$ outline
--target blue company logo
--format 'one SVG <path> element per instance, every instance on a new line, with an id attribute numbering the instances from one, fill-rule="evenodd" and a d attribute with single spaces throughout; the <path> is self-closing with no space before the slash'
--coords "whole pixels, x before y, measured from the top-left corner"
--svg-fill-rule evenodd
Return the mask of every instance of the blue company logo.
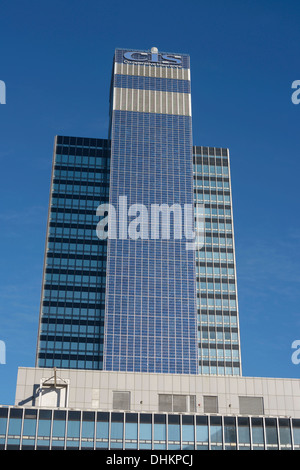
<path id="1" fill-rule="evenodd" d="M 168 65 L 181 65 L 182 61 L 182 57 L 177 55 L 161 54 L 157 52 L 142 52 L 128 52 L 124 53 L 124 58 L 129 61 L 146 62 L 161 64 Z"/>

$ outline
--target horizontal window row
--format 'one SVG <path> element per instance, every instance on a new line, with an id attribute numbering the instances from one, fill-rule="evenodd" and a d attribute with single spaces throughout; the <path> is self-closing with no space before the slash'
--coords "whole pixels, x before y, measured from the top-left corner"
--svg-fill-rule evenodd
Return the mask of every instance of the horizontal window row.
<path id="1" fill-rule="evenodd" d="M 71 274 L 72 269 L 80 269 L 83 271 L 87 270 L 93 272 L 97 268 L 105 271 L 106 263 L 106 256 L 104 260 L 93 260 L 71 259 L 63 259 L 50 257 L 49 255 L 54 254 L 49 252 L 46 261 L 46 269 L 48 273 L 52 272 L 66 274 L 67 274 L 69 270 Z"/>
<path id="2" fill-rule="evenodd" d="M 232 224 L 229 222 L 223 223 L 225 222 L 213 222 L 205 221 L 204 224 L 205 229 L 208 230 L 213 230 L 222 231 L 226 230 L 227 231 L 231 231 L 232 229 Z"/>
<path id="3" fill-rule="evenodd" d="M 109 140 L 105 139 L 93 138 L 84 137 L 64 136 L 59 136 L 61 135 L 57 136 L 57 145 L 77 146 L 86 147 L 108 148 L 109 148 Z"/>
<path id="4" fill-rule="evenodd" d="M 74 156 L 74 150 L 67 148 L 62 150 L 66 153 L 62 154 L 61 153 L 59 148 L 55 158 L 55 164 L 60 165 L 68 166 L 69 165 L 73 167 L 75 166 L 85 168 L 83 167 L 98 168 L 107 168 L 109 164 L 109 158 L 111 157 L 106 156 L 106 153 L 100 150 L 93 152 L 91 156 L 85 155 L 85 153 L 89 153 L 89 149 L 76 149 L 76 156 Z M 68 154 L 68 150 L 71 152 Z"/>
<path id="5" fill-rule="evenodd" d="M 68 283 L 64 286 L 58 286 L 49 284 L 45 282 L 44 287 L 45 290 L 50 289 L 48 290 L 53 290 L 53 292 L 58 291 L 56 290 L 75 292 L 81 292 L 90 293 L 94 292 L 95 293 L 99 293 L 104 292 L 104 289 L 99 286 L 100 287 L 90 287 L 90 288 L 85 286 L 79 287 L 73 285 L 69 285 Z M 99 275 L 99 282 L 105 280 L 105 276 L 101 277 Z"/>
<path id="6" fill-rule="evenodd" d="M 63 227 L 52 227 L 50 226 L 48 234 L 51 238 L 54 241 L 56 237 L 60 242 L 64 239 L 70 238 L 77 239 L 86 239 L 88 240 L 92 238 L 97 238 L 96 228 L 90 229 L 75 228 Z"/>
<path id="7" fill-rule="evenodd" d="M 108 159 L 110 154 L 109 148 L 106 147 L 108 146 L 102 146 L 98 148 L 97 147 L 77 146 L 65 146 L 57 145 L 56 148 L 56 152 L 57 156 L 62 155 L 68 155 L 71 157 L 76 155 L 78 157 L 86 157 L 90 158 L 95 157 L 99 158 L 104 157 L 102 158 Z"/>
<path id="8" fill-rule="evenodd" d="M 69 208 L 61 208 L 51 207 L 51 213 L 50 218 L 54 221 L 56 220 L 59 224 L 59 221 L 64 221 L 72 223 L 76 223 L 95 224 L 99 222 L 99 216 L 96 216 L 95 210 L 88 208 L 84 209 L 76 208 L 76 210 Z M 213 216 L 218 215 L 223 217 L 226 216 L 231 217 L 231 209 L 213 208 L 205 207 L 205 216 L 209 215 Z M 103 202 L 100 201 L 99 204 Z"/>
<path id="9" fill-rule="evenodd" d="M 74 223 L 83 224 L 93 224 L 96 230 L 97 225 L 99 221 L 99 217 L 96 214 L 94 209 L 72 209 L 56 208 L 52 206 L 51 208 L 50 221 L 53 222 L 57 222 L 61 223 L 62 222 L 71 223 L 76 224 Z M 99 242 L 106 243 L 106 240 L 99 240 Z"/>
<path id="10" fill-rule="evenodd" d="M 53 325 L 57 325 L 57 327 L 63 327 L 66 325 L 70 326 L 73 325 L 83 325 L 87 327 L 90 326 L 95 327 L 99 327 L 103 326 L 103 320 L 96 321 L 93 319 L 85 319 L 83 318 L 79 320 L 73 319 L 70 320 L 66 319 L 62 320 L 58 318 L 56 319 L 42 317 L 42 324 L 51 325 L 51 328 Z M 104 318 L 104 310 L 98 309 L 96 310 L 90 309 L 86 312 L 85 309 L 82 309 L 83 317 L 87 314 L 91 314 L 92 316 L 97 313 L 99 318 L 100 318 L 101 313 Z M 59 313 L 59 309 L 52 307 L 48 307 L 47 309 L 43 309 L 43 313 Z M 62 313 L 65 311 L 63 310 L 60 312 Z"/>
<path id="11" fill-rule="evenodd" d="M 179 356 L 174 359 L 170 360 L 170 358 L 165 358 L 163 362 L 161 358 L 160 358 L 155 362 L 150 359 L 143 361 L 139 358 L 136 358 L 134 361 L 125 357 L 123 359 L 121 358 L 110 355 L 105 355 L 105 370 L 122 370 L 128 372 L 148 372 L 179 374 L 195 374 L 198 366 L 196 360 L 192 363 L 182 360 L 182 357 Z"/>
<path id="12" fill-rule="evenodd" d="M 210 193 L 205 194 L 198 192 L 195 194 L 194 195 L 194 201 L 198 203 L 209 202 L 223 202 L 229 204 L 230 204 L 230 195 L 216 194 L 208 194 Z"/>
<path id="13" fill-rule="evenodd" d="M 218 204 L 206 204 L 204 208 L 204 213 L 205 217 L 209 216 L 214 217 L 216 216 L 221 217 L 231 217 L 232 215 L 231 206 L 229 205 L 225 205 L 225 206 Z"/>
<path id="14" fill-rule="evenodd" d="M 92 343 L 95 341 L 99 344 L 99 337 L 103 335 L 103 327 L 99 328 L 100 327 L 91 328 L 91 331 L 88 327 L 87 329 L 78 331 L 73 328 L 66 328 L 70 325 L 66 325 L 63 329 L 59 331 L 55 331 L 55 328 L 50 331 L 47 327 L 52 325 L 47 325 L 43 324 L 41 328 L 40 335 L 40 340 L 44 341 L 44 342 L 48 341 L 53 347 L 54 341 L 60 348 L 63 341 L 64 344 L 71 343 Z"/>
<path id="15" fill-rule="evenodd" d="M 86 342 L 79 339 L 76 342 L 76 338 L 73 338 L 68 341 L 62 341 L 54 340 L 56 341 L 46 340 L 41 340 L 39 344 L 39 352 L 46 351 L 48 354 L 55 350 L 55 353 L 59 353 L 61 350 L 65 355 L 69 351 L 72 353 L 77 352 L 82 353 L 82 351 L 86 351 L 87 353 L 94 352 L 103 352 L 103 345 L 99 345 L 99 338 L 95 337 L 94 341 L 89 342 L 89 337 Z"/>
<path id="16" fill-rule="evenodd" d="M 77 165 L 71 165 L 55 162 L 54 167 L 54 180 L 56 177 L 60 177 L 60 181 L 64 176 L 72 176 L 75 180 L 77 175 L 80 180 L 82 175 L 90 175 L 92 180 L 94 175 L 109 175 L 110 170 L 108 166 L 105 166 L 101 168 L 97 167 L 93 168 L 87 167 L 82 168 L 80 165 L 76 166 Z M 69 179 L 71 184 L 72 178 L 66 178 Z"/>
<path id="17" fill-rule="evenodd" d="M 172 408 L 172 412 L 168 411 L 153 414 L 116 411 L 111 412 L 39 409 L 5 408 L 1 409 L 0 420 L 1 449 L 113 449 L 212 450 L 277 450 L 300 449 L 300 428 L 298 419 L 251 416 L 226 416 L 183 414 L 177 414 L 174 409 L 193 405 L 193 396 L 175 395 L 160 396 L 160 405 L 161 409 Z M 203 396 L 200 405 L 203 413 L 210 413 L 218 408 L 217 396 Z M 249 397 L 240 397 L 240 407 L 244 404 L 243 400 Z M 123 399 L 115 396 L 116 404 Z M 260 397 L 254 397 L 259 405 Z"/>
<path id="18" fill-rule="evenodd" d="M 126 341 L 139 343 L 157 341 L 157 343 L 163 341 L 165 346 L 171 345 L 175 347 L 174 336 L 188 336 L 195 331 L 195 321 L 193 316 L 190 321 L 177 315 L 177 317 L 173 316 L 165 315 L 163 320 L 158 317 L 160 313 L 156 311 L 153 316 L 144 315 L 142 318 L 139 314 L 135 316 L 127 316 L 125 311 L 122 319 L 120 315 L 116 315 L 116 318 L 108 318 L 106 322 L 106 329 L 107 333 L 112 334 L 120 340 L 120 342 L 124 341 L 126 343 L 128 342 Z M 137 332 L 142 330 L 143 338 L 141 339 L 136 337 Z M 177 346 L 179 347 L 179 342 L 182 341 L 179 337 Z M 113 347 L 117 348 L 119 344 L 114 344 Z M 185 346 L 189 349 L 189 344 Z"/>
<path id="19" fill-rule="evenodd" d="M 181 143 L 186 139 L 191 149 L 190 143 L 190 139 L 183 135 L 179 134 L 179 135 L 174 132 L 174 129 L 185 129 L 189 137 L 192 137 L 191 121 L 191 117 L 189 116 L 170 114 L 147 112 L 120 110 L 115 110 L 113 114 L 113 128 L 127 130 L 132 128 L 135 132 L 141 135 L 141 131 L 145 129 L 145 133 L 142 138 L 145 138 L 145 134 L 149 135 L 153 129 L 157 130 L 157 134 L 156 143 L 161 138 L 162 138 L 169 134 L 165 132 L 168 130 L 173 130 L 170 138 L 176 142 Z M 119 135 L 115 132 L 111 142 L 117 141 Z"/>
<path id="20" fill-rule="evenodd" d="M 227 259 L 227 262 L 232 263 L 234 260 L 234 254 L 230 252 L 219 252 L 205 251 L 202 249 L 195 252 L 196 260 L 205 260 L 208 262 L 218 261 L 225 262 Z"/>
<path id="21" fill-rule="evenodd" d="M 225 376 L 223 375 L 230 376 L 239 376 L 241 371 L 240 372 L 240 367 L 228 367 L 221 366 L 217 367 L 217 365 L 199 365 L 198 372 L 199 374 L 206 375 L 210 375 Z"/>
<path id="22" fill-rule="evenodd" d="M 214 276 L 218 277 L 219 276 L 233 276 L 235 275 L 235 271 L 233 267 L 224 267 L 214 266 L 196 265 L 196 272 L 198 276 L 201 275 L 209 277 Z"/>
<path id="23" fill-rule="evenodd" d="M 74 301 L 85 301 L 94 302 L 100 300 L 101 296 L 102 295 L 98 292 L 91 292 L 90 290 L 87 292 L 73 291 L 75 292 L 71 291 L 54 290 L 55 286 L 51 286 L 49 291 L 48 289 L 47 291 L 47 286 L 44 290 L 44 299 L 46 300 L 51 298 L 52 302 L 56 299 L 61 300 L 66 299 L 64 300 L 69 301 L 71 299 Z"/>
<path id="24" fill-rule="evenodd" d="M 54 368 L 52 367 L 63 368 L 74 369 L 97 370 L 101 370 L 103 367 L 103 359 L 100 354 L 97 358 L 97 354 L 95 358 L 93 355 L 90 359 L 71 359 L 67 356 L 65 359 L 61 358 L 57 359 L 58 358 L 38 358 L 38 363 L 39 367 Z"/>
<path id="25" fill-rule="evenodd" d="M 194 191 L 197 191 L 198 188 L 206 188 L 219 189 L 217 188 L 224 189 L 230 189 L 230 185 L 229 180 L 225 179 L 227 180 L 221 179 L 220 181 L 215 179 L 204 179 L 197 177 L 199 178 L 194 178 Z"/>
<path id="26" fill-rule="evenodd" d="M 78 262 L 79 263 L 89 262 L 94 263 L 100 261 L 105 261 L 107 257 L 107 243 L 101 244 L 101 249 L 98 254 L 89 255 L 79 254 L 72 254 L 68 255 L 60 253 L 47 253 L 47 259 L 49 262 L 54 261 L 62 266 L 74 265 Z M 96 264 L 91 264 L 94 265 Z"/>
<path id="27" fill-rule="evenodd" d="M 75 366 L 70 368 L 76 368 L 89 369 L 88 363 L 89 361 L 91 366 L 97 364 L 92 361 L 98 360 L 102 357 L 100 352 L 96 354 L 92 354 L 88 352 L 84 353 L 73 353 L 75 354 L 69 353 L 65 354 L 64 351 L 56 353 L 55 351 L 50 353 L 40 351 L 38 355 L 39 361 L 39 367 L 42 367 L 42 360 L 48 360 L 47 367 L 58 367 L 63 368 L 67 366 L 68 362 L 74 361 L 73 364 Z M 63 364 L 65 360 L 65 364 Z"/>
<path id="28" fill-rule="evenodd" d="M 79 195 L 83 198 L 87 197 L 91 197 L 98 198 L 104 195 L 108 194 L 108 179 L 103 177 L 103 182 L 107 184 L 103 185 L 99 185 L 99 180 L 95 185 L 95 181 L 93 184 L 88 184 L 82 185 L 80 181 L 76 184 L 54 183 L 52 188 L 53 192 L 58 196 L 65 194 L 75 196 Z"/>
<path id="29" fill-rule="evenodd" d="M 228 176 L 229 172 L 228 166 L 210 165 L 198 163 L 193 165 L 194 173 L 198 175 L 206 174 L 217 175 L 224 175 Z"/>
<path id="30" fill-rule="evenodd" d="M 197 282 L 196 286 L 198 290 L 202 291 L 213 290 L 211 291 L 235 292 L 236 288 L 235 284 L 220 283 L 214 282 L 215 283 L 209 282 Z"/>
<path id="31" fill-rule="evenodd" d="M 42 304 L 43 308 L 43 312 L 48 313 L 46 309 L 52 309 L 49 314 L 51 314 L 58 309 L 57 313 L 54 313 L 58 316 L 62 314 L 70 318 L 77 315 L 82 318 L 90 312 L 98 312 L 98 308 L 99 309 L 105 308 L 105 289 L 102 290 L 104 291 L 99 293 L 99 300 L 97 300 L 97 303 L 88 301 L 89 302 L 83 301 L 81 302 L 77 300 L 68 299 L 68 301 L 50 300 L 43 300 Z"/>
<path id="32" fill-rule="evenodd" d="M 69 354 L 71 360 L 77 359 L 78 355 L 81 356 L 85 354 L 88 356 L 90 361 L 92 355 L 98 359 L 103 355 L 103 349 L 96 343 L 86 343 L 74 342 L 70 343 L 70 342 L 65 343 L 46 341 L 47 342 L 41 341 L 40 343 L 39 352 L 40 358 L 43 354 L 47 354 L 48 358 L 55 353 L 57 355 L 61 353 L 65 355 Z"/>
<path id="33" fill-rule="evenodd" d="M 187 181 L 192 189 L 193 183 L 190 171 L 190 169 L 185 162 L 170 162 L 163 157 L 156 156 L 155 160 L 151 160 L 149 155 L 149 160 L 147 161 L 141 157 L 127 157 L 124 161 L 119 163 L 117 169 L 113 171 L 114 180 L 118 179 L 121 180 L 136 180 L 137 175 L 136 173 L 140 174 L 144 184 L 147 183 L 152 182 L 153 187 L 158 188 L 157 182 L 162 180 L 166 182 L 167 186 L 171 185 L 176 192 L 176 185 Z"/>
<path id="34" fill-rule="evenodd" d="M 230 195 L 230 191 L 229 190 L 219 189 L 211 189 L 213 188 L 207 189 L 201 189 L 203 190 L 195 189 L 194 187 L 194 195 L 197 194 L 203 194 L 201 193 L 208 195 L 206 194 L 217 195 Z"/>
<path id="35" fill-rule="evenodd" d="M 225 349 L 207 348 L 201 347 L 199 350 L 199 358 L 205 359 L 208 358 L 214 358 L 230 360 L 239 360 L 239 350 L 229 349 Z"/>
<path id="36" fill-rule="evenodd" d="M 217 324 L 223 325 L 221 324 L 226 325 L 237 326 L 237 317 L 233 315 L 229 316 L 230 315 L 211 314 L 199 313 L 197 317 L 198 319 L 198 325 L 204 325 L 208 324 L 213 325 L 219 325 Z"/>
<path id="37" fill-rule="evenodd" d="M 190 352 L 189 350 L 177 349 L 171 349 L 168 351 L 163 351 L 159 348 L 156 348 L 157 357 L 148 359 L 146 350 L 141 352 L 128 349 L 124 347 L 113 351 L 111 355 L 109 349 L 105 354 L 105 360 L 109 361 L 109 357 L 113 357 L 113 369 L 117 366 L 117 370 L 123 370 L 135 372 L 171 373 L 184 373 L 183 366 L 189 368 L 184 372 L 189 373 L 190 365 L 187 359 L 185 366 L 183 365 L 184 359 L 189 358 Z M 195 369 L 197 368 L 196 357 L 195 358 Z M 167 364 L 171 356 L 170 366 Z"/>
<path id="38" fill-rule="evenodd" d="M 49 323 L 41 322 L 41 332 L 47 332 L 48 334 L 55 333 L 59 335 L 62 332 L 67 333 L 69 332 L 73 334 L 99 334 L 103 325 L 102 321 L 102 326 L 93 324 L 92 325 L 82 324 L 77 321 L 77 324 L 68 322 L 60 323 Z"/>
<path id="39" fill-rule="evenodd" d="M 210 156 L 223 157 L 227 157 L 229 152 L 227 148 L 214 147 L 200 146 L 193 146 L 193 155 L 196 156 Z"/>
<path id="40" fill-rule="evenodd" d="M 231 247 L 233 246 L 233 242 L 232 238 L 227 238 L 215 236 L 213 237 L 205 236 L 204 243 L 206 247 L 208 247 L 214 245 L 224 246 Z"/>
<path id="41" fill-rule="evenodd" d="M 96 322 L 100 320 L 104 317 L 104 304 L 103 307 L 103 313 L 101 309 L 85 308 L 81 308 L 75 307 L 72 309 L 68 307 L 53 307 L 43 306 L 42 320 L 46 321 L 53 320 L 58 322 L 75 321 L 82 321 L 86 319 L 90 321 L 94 321 Z M 47 300 L 43 303 L 49 303 Z M 79 305 L 76 302 L 75 305 Z"/>
<path id="42" fill-rule="evenodd" d="M 72 192 L 72 189 L 78 191 L 80 190 L 86 193 L 92 192 L 98 190 L 98 191 L 102 189 L 102 187 L 99 187 L 99 181 L 81 180 L 77 180 L 73 178 L 69 179 L 58 178 L 54 176 L 53 181 L 53 188 L 61 192 Z M 101 174 L 103 175 L 103 179 L 104 183 L 109 183 L 109 172 L 106 170 L 101 170 Z M 104 187 L 108 187 L 105 184 Z"/>
<path id="43" fill-rule="evenodd" d="M 80 195 L 71 193 L 71 194 L 53 192 L 52 195 L 51 202 L 52 204 L 56 203 L 60 203 L 62 204 L 64 200 L 67 204 L 71 201 L 76 202 L 77 200 L 79 204 L 86 202 L 87 206 L 89 205 L 94 206 L 93 202 L 94 204 L 95 202 L 96 204 L 100 197 L 106 194 L 104 191 L 102 195 L 101 194 L 95 195 L 97 196 L 92 195 L 88 195 L 86 194 Z M 98 207 L 97 205 L 96 208 Z"/>
<path id="44" fill-rule="evenodd" d="M 95 212 L 96 211 L 98 207 L 100 202 L 98 197 L 95 199 L 94 197 L 90 196 L 91 199 L 87 199 L 87 197 L 83 199 L 75 199 L 75 197 L 71 197 L 69 200 L 67 197 L 52 197 L 51 200 L 51 205 L 58 207 L 67 208 L 79 208 L 83 209 L 85 208 L 90 209 L 94 208 Z"/>
<path id="45" fill-rule="evenodd" d="M 198 297 L 197 300 L 197 305 L 199 309 L 205 307 L 219 309 L 225 308 L 236 309 L 237 307 L 237 301 L 234 299 L 228 299 L 224 298 L 222 299 L 218 298 L 214 298 Z"/>
<path id="46" fill-rule="evenodd" d="M 220 276 L 216 276 L 214 279 L 212 276 L 207 276 L 199 275 L 199 273 L 197 273 L 197 279 L 196 279 L 198 283 L 220 283 L 224 285 L 230 284 L 231 285 L 235 285 L 235 279 L 230 278 L 229 280 L 227 277 L 221 278 Z"/>
<path id="47" fill-rule="evenodd" d="M 92 265 L 88 260 L 79 260 L 78 266 L 74 263 L 70 263 L 70 264 L 60 268 L 56 267 L 46 267 L 46 275 L 72 275 L 99 276 L 103 276 L 105 272 L 106 264 L 106 260 L 100 260 L 96 262 Z"/>
<path id="48" fill-rule="evenodd" d="M 85 171 L 81 170 L 74 170 L 72 166 L 72 168 L 68 170 L 64 170 L 56 169 L 54 171 L 54 179 L 65 180 L 65 179 L 72 180 L 78 184 L 82 181 L 100 182 L 104 185 L 107 184 L 107 175 L 105 172 L 95 171 L 88 172 L 85 167 Z"/>
<path id="49" fill-rule="evenodd" d="M 85 244 L 75 243 L 57 243 L 49 242 L 48 245 L 48 250 L 52 251 L 68 253 L 86 253 L 84 254 L 92 253 L 96 253 L 100 250 L 100 246 L 97 242 L 97 240 L 95 240 L 95 244 L 83 243 Z M 77 241 L 80 242 L 80 240 Z"/>
<path id="50" fill-rule="evenodd" d="M 214 340 L 218 342 L 233 342 L 237 343 L 239 338 L 238 339 L 238 334 L 237 332 L 223 331 L 211 331 L 201 330 L 203 331 L 198 330 L 198 340 L 200 340 L 204 342 L 206 341 L 210 341 Z"/>
<path id="51" fill-rule="evenodd" d="M 190 85 L 190 81 L 182 79 L 171 79 L 159 77 L 139 76 L 134 75 L 130 75 L 114 74 L 114 87 L 147 90 L 163 91 L 168 92 L 189 93 L 191 92 Z"/>
<path id="52" fill-rule="evenodd" d="M 71 230 L 69 229 L 84 230 L 95 230 L 95 224 L 81 223 L 72 223 L 72 221 L 63 221 L 59 222 L 55 221 L 50 221 L 49 225 L 51 228 L 51 230 L 58 229 L 58 231 L 61 231 L 65 229 Z"/>

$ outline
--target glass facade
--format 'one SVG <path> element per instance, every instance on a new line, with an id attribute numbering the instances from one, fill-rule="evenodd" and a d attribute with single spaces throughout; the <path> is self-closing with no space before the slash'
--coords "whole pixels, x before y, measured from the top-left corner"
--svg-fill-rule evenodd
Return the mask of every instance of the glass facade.
<path id="1" fill-rule="evenodd" d="M 47 235 L 47 243 L 45 252 L 44 271 L 37 354 L 37 366 L 42 367 L 93 369 L 101 369 L 103 364 L 103 335 L 104 321 L 107 245 L 105 240 L 99 240 L 95 230 L 98 220 L 96 213 L 97 206 L 108 201 L 110 151 L 108 140 L 57 136 L 55 141 Z"/>
<path id="2" fill-rule="evenodd" d="M 195 211 L 197 215 L 197 206 L 204 207 L 205 224 L 204 229 L 204 245 L 196 254 L 196 276 L 198 323 L 199 367 L 199 374 L 222 375 L 241 375 L 241 367 L 237 289 L 232 204 L 229 153 L 227 149 L 206 147 L 194 147 L 193 152 L 194 176 L 194 195 Z"/>
<path id="3" fill-rule="evenodd" d="M 246 416 L 186 415 L 179 414 L 139 413 L 88 411 L 3 407 L 0 410 L 0 450 L 34 450 L 64 450 L 123 449 L 186 450 L 300 450 L 300 419 Z"/>
<path id="4" fill-rule="evenodd" d="M 118 48 L 115 53 L 111 90 L 109 139 L 101 139 L 58 136 L 55 141 L 40 318 L 36 364 L 40 367 L 99 369 L 127 371 L 221 375 L 241 375 L 241 365 L 229 154 L 226 148 L 192 147 L 191 90 L 189 56 L 133 52 L 129 61 L 127 51 Z M 194 205 L 195 219 L 193 229 L 204 232 L 204 244 L 196 251 L 187 249 L 186 238 L 178 236 L 175 207 L 183 209 L 189 204 Z M 115 208 L 118 220 L 115 235 L 99 239 L 96 230 L 99 219 L 97 208 L 102 204 L 109 204 Z M 152 220 L 152 207 L 159 208 L 158 220 Z M 141 214 L 141 208 L 147 215 L 147 224 Z M 167 238 L 163 231 L 167 219 Z M 198 226 L 198 211 L 203 215 Z M 170 63 L 158 57 L 172 59 Z"/>
<path id="5" fill-rule="evenodd" d="M 168 223 L 170 238 L 164 238 L 161 227 L 167 221 L 163 213 L 157 233 L 153 235 L 153 229 L 158 229 L 152 217 L 154 207 L 169 209 L 175 206 L 181 210 L 188 204 L 193 205 L 192 130 L 190 110 L 190 87 L 189 74 L 189 56 L 182 56 L 180 68 L 171 68 L 160 62 L 127 63 L 125 50 L 116 50 L 111 95 L 111 153 L 109 202 L 120 215 L 121 198 L 126 198 L 126 215 L 122 206 L 122 221 L 126 223 L 125 231 L 121 228 L 116 237 L 108 240 L 105 328 L 104 345 L 104 370 L 123 371 L 196 374 L 198 370 L 197 359 L 195 269 L 195 253 L 186 248 L 186 239 L 177 237 L 178 226 L 172 214 Z M 130 221 L 138 212 L 141 219 L 139 231 L 130 236 Z M 147 52 L 137 53 L 137 58 L 147 58 Z"/>

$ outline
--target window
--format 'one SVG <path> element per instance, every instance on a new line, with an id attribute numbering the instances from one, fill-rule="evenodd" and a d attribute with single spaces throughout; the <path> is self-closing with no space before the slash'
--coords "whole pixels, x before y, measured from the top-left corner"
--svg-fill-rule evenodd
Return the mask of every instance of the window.
<path id="1" fill-rule="evenodd" d="M 66 424 L 66 411 L 62 410 L 54 410 L 53 426 L 52 435 L 52 450 L 59 449 L 63 447 L 64 447 L 65 432 Z"/>
<path id="2" fill-rule="evenodd" d="M 247 417 L 238 417 L 238 433 L 239 449 L 243 449 L 248 450 L 250 449 L 250 429 L 249 418 Z"/>
<path id="3" fill-rule="evenodd" d="M 267 418 L 265 421 L 266 440 L 267 450 L 277 450 L 278 448 L 278 441 L 277 426 L 276 419 L 274 418 Z"/>
<path id="4" fill-rule="evenodd" d="M 253 415 L 260 415 L 264 414 L 263 405 L 263 398 L 261 397 L 239 397 L 239 404 L 240 414 Z"/>
<path id="5" fill-rule="evenodd" d="M 152 434 L 152 415 L 150 414 L 141 414 L 140 417 L 140 424 L 139 428 L 140 436 L 140 448 L 148 449 L 151 448 Z"/>
<path id="6" fill-rule="evenodd" d="M 293 430 L 293 435 L 294 445 L 296 445 L 298 449 L 299 448 L 300 442 L 300 420 L 298 419 L 294 419 L 292 420 Z"/>
<path id="7" fill-rule="evenodd" d="M 196 395 L 179 395 L 163 394 L 159 394 L 159 412 L 196 412 Z"/>
<path id="8" fill-rule="evenodd" d="M 218 397 L 216 396 L 204 396 L 203 398 L 204 412 L 207 413 L 218 413 Z"/>
<path id="9" fill-rule="evenodd" d="M 195 447 L 195 439 L 194 416 L 182 415 L 182 438 L 183 450 L 193 450 Z"/>
<path id="10" fill-rule="evenodd" d="M 154 415 L 154 441 L 156 441 L 154 444 L 154 448 L 157 449 L 164 449 L 165 447 L 166 435 L 166 415 L 161 415 L 158 414 Z"/>
<path id="11" fill-rule="evenodd" d="M 236 434 L 236 425 L 235 418 L 233 417 L 225 417 L 224 420 L 224 431 L 225 449 L 230 450 L 232 450 L 236 448 L 237 435 Z"/>
<path id="12" fill-rule="evenodd" d="M 22 450 L 26 449 L 30 450 L 34 449 L 35 437 L 36 432 L 37 414 L 37 410 L 33 409 L 25 409 L 25 413 L 23 427 L 23 433 Z"/>
<path id="13" fill-rule="evenodd" d="M 98 412 L 97 414 L 96 429 L 96 448 L 108 448 L 109 434 L 109 413 L 105 412 Z"/>
<path id="14" fill-rule="evenodd" d="M 93 444 L 95 431 L 95 413 L 93 412 L 87 411 L 83 411 L 82 421 L 81 440 L 81 448 L 84 449 L 88 449 L 93 448 Z"/>
<path id="15" fill-rule="evenodd" d="M 125 448 L 128 449 L 133 448 L 137 449 L 138 431 L 138 415 L 134 413 L 127 413 L 125 417 Z"/>
<path id="16" fill-rule="evenodd" d="M 0 450 L 3 450 L 5 441 L 6 429 L 7 425 L 8 409 L 9 408 L 0 408 Z"/>
<path id="17" fill-rule="evenodd" d="M 38 431 L 37 438 L 37 449 L 48 449 L 49 447 L 50 442 L 51 424 L 51 419 L 52 411 L 50 410 L 40 410 L 39 413 Z"/>
<path id="18" fill-rule="evenodd" d="M 180 419 L 179 415 L 169 415 L 168 418 L 168 431 L 169 449 L 177 449 L 176 444 L 180 444 Z M 175 446 L 174 447 L 170 447 L 170 443 Z"/>
<path id="19" fill-rule="evenodd" d="M 122 391 L 113 391 L 113 409 L 116 410 L 130 410 L 130 392 Z"/>
<path id="20" fill-rule="evenodd" d="M 67 428 L 67 447 L 70 448 L 78 449 L 79 448 L 80 426 L 80 411 L 69 411 L 68 415 Z"/>
<path id="21" fill-rule="evenodd" d="M 122 413 L 112 413 L 111 418 L 111 447 L 113 448 L 117 448 L 121 449 L 123 447 L 123 443 L 124 421 L 124 414 Z"/>
<path id="22" fill-rule="evenodd" d="M 223 442 L 222 433 L 222 421 L 221 417 L 217 416 L 214 416 L 210 417 L 210 432 L 211 450 L 221 450 L 222 448 L 222 440 Z"/>
<path id="23" fill-rule="evenodd" d="M 289 419 L 281 418 L 279 420 L 279 433 L 281 449 L 290 448 L 291 446 L 291 434 L 290 423 Z"/>
<path id="24" fill-rule="evenodd" d="M 264 439 L 263 422 L 262 418 L 251 418 L 252 438 L 253 446 L 253 450 L 261 450 L 264 446 Z"/>
<path id="25" fill-rule="evenodd" d="M 196 433 L 197 449 L 200 450 L 207 450 L 208 448 L 208 420 L 207 416 L 196 416 Z"/>

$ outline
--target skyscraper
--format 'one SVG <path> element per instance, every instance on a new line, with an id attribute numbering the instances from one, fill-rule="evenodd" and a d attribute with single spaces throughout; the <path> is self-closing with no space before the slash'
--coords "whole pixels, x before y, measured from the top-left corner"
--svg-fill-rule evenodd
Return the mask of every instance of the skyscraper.
<path id="1" fill-rule="evenodd" d="M 57 136 L 55 144 L 49 215 L 37 364 L 41 366 L 150 372 L 238 375 L 240 370 L 239 336 L 229 160 L 229 150 L 192 146 L 191 90 L 189 55 L 160 53 L 154 47 L 151 52 L 116 49 L 114 58 L 110 97 L 109 140 Z M 115 210 L 117 219 L 116 230 L 107 237 L 97 237 L 98 207 L 107 203 Z M 202 243 L 194 249 L 185 236 L 186 211 L 189 206 L 194 207 L 195 223 L 191 228 L 206 235 Z M 135 222 L 133 236 L 129 230 Z"/>
<path id="2" fill-rule="evenodd" d="M 55 140 L 53 160 L 50 202 L 48 214 L 47 235 L 45 255 L 36 364 L 42 367 L 59 367 L 87 369 L 103 369 L 103 335 L 104 325 L 107 243 L 97 238 L 95 227 L 99 218 L 95 215 L 98 204 L 108 202 L 110 154 L 108 140 L 57 136 Z"/>
<path id="3" fill-rule="evenodd" d="M 111 149 L 109 202 L 120 212 L 120 198 L 126 198 L 126 205 L 118 219 L 126 229 L 121 226 L 116 239 L 108 241 L 104 357 L 104 369 L 109 370 L 140 371 L 149 372 L 197 373 L 197 357 L 195 283 L 195 271 L 194 252 L 186 249 L 186 240 L 176 237 L 179 227 L 170 220 L 170 238 L 163 238 L 163 233 L 154 233 L 153 208 L 160 209 L 163 218 L 171 217 L 167 211 L 175 206 L 181 211 L 186 204 L 193 204 L 192 136 L 189 57 L 185 55 L 161 54 L 154 47 L 149 53 L 117 49 L 114 58 L 111 97 Z M 143 218 L 138 239 L 132 239 L 128 233 L 126 215 L 128 206 L 135 217 L 142 207 L 151 220 L 151 224 Z"/>
<path id="4" fill-rule="evenodd" d="M 199 204 L 204 206 L 205 228 L 204 245 L 196 253 L 196 279 L 198 319 L 199 361 L 199 373 L 217 375 L 241 375 L 241 367 L 240 344 L 235 251 L 229 154 L 229 149 L 196 146 L 193 151 L 194 169 L 194 190 L 195 214 Z"/>

